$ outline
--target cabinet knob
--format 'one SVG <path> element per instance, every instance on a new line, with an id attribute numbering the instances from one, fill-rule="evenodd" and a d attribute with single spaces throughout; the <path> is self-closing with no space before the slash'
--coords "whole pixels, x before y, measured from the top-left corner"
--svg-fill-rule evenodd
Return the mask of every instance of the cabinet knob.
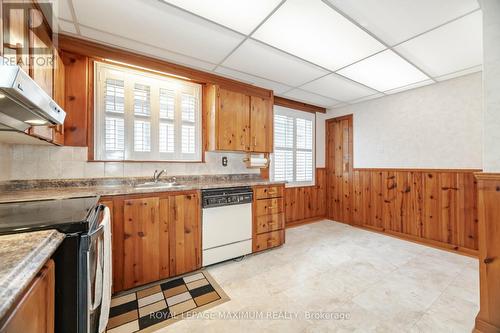
<path id="1" fill-rule="evenodd" d="M 486 264 L 489 264 L 493 262 L 495 258 L 486 258 L 482 261 Z"/>

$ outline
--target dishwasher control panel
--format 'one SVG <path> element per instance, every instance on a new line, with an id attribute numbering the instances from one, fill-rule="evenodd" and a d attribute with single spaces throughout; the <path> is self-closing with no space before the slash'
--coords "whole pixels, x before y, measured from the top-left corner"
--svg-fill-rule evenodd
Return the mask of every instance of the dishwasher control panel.
<path id="1" fill-rule="evenodd" d="M 202 208 L 207 208 L 242 204 L 251 203 L 253 199 L 253 192 L 251 187 L 238 187 L 236 188 L 228 188 L 212 189 L 202 190 Z"/>

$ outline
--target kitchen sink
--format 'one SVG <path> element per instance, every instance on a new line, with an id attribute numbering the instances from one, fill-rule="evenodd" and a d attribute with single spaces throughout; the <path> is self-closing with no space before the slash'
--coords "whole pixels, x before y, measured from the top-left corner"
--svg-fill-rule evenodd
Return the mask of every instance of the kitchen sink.
<path id="1" fill-rule="evenodd" d="M 156 188 L 160 189 L 177 188 L 182 188 L 186 186 L 175 182 L 145 182 L 143 183 L 139 183 L 134 185 L 135 188 Z"/>

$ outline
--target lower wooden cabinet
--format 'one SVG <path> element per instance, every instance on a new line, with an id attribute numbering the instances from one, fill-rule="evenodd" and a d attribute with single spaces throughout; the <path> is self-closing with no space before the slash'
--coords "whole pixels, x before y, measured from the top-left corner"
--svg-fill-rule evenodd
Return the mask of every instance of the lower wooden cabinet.
<path id="1" fill-rule="evenodd" d="M 253 189 L 254 193 L 253 208 L 253 253 L 281 245 L 285 242 L 285 223 L 284 200 L 283 196 L 284 192 L 284 185 L 275 185 L 271 186 L 255 186 Z"/>
<path id="2" fill-rule="evenodd" d="M 54 315 L 55 265 L 53 260 L 49 260 L 42 268 L 30 284 L 18 303 L 14 305 L 13 309 L 4 323 L 0 328 L 0 332 L 5 333 L 33 332 L 40 333 L 50 333 L 54 332 Z"/>
<path id="3" fill-rule="evenodd" d="M 113 291 L 118 292 L 155 281 L 195 270 L 201 267 L 201 238 L 199 193 L 195 191 L 109 197 L 103 198 L 101 202 L 108 205 L 112 202 L 113 250 Z"/>

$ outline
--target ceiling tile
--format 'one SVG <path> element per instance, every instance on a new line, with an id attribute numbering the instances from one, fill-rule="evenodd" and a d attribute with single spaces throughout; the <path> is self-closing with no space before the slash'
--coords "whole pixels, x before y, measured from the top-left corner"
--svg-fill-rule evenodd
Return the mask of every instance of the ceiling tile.
<path id="1" fill-rule="evenodd" d="M 483 65 L 480 65 L 476 66 L 459 71 L 448 74 L 435 78 L 438 81 L 443 81 L 457 77 L 474 73 L 479 72 L 483 70 Z"/>
<path id="2" fill-rule="evenodd" d="M 462 18 L 404 43 L 394 49 L 399 52 L 407 58 L 432 76 L 440 76 L 455 72 L 482 64 L 482 15 L 481 10 Z"/>
<path id="3" fill-rule="evenodd" d="M 59 17 L 69 21 L 72 21 L 73 19 L 69 5 L 68 0 L 60 0 L 58 1 L 57 2 L 57 6 L 58 5 L 56 9 L 57 11 L 56 15 Z"/>
<path id="4" fill-rule="evenodd" d="M 349 104 L 354 104 L 370 100 L 386 96 L 382 93 L 377 93 L 372 95 L 364 97 L 350 101 Z"/>
<path id="5" fill-rule="evenodd" d="M 335 100 L 299 89 L 295 89 L 283 94 L 284 97 L 303 102 L 323 107 L 327 108 L 336 106 L 342 102 Z"/>
<path id="6" fill-rule="evenodd" d="M 316 93 L 325 96 L 344 102 L 363 97 L 375 94 L 376 91 L 361 85 L 335 74 L 331 74 L 301 86 L 301 89 Z"/>
<path id="7" fill-rule="evenodd" d="M 77 17 L 79 23 L 88 27 L 122 36 L 173 51 L 210 62 L 219 62 L 243 40 L 243 36 L 193 15 L 159 1 L 128 0 L 125 7 L 122 0 L 73 0 Z"/>
<path id="8" fill-rule="evenodd" d="M 224 66 L 250 74 L 258 76 L 292 86 L 298 86 L 328 73 L 327 71 L 268 46 L 253 40 L 249 39 L 242 44 L 223 64 Z"/>
<path id="9" fill-rule="evenodd" d="M 58 25 L 61 32 L 72 33 L 70 34 L 75 34 L 77 33 L 76 28 L 73 22 L 68 21 L 60 19 L 58 19 Z"/>
<path id="10" fill-rule="evenodd" d="M 398 93 L 404 91 L 421 87 L 432 84 L 435 82 L 433 80 L 429 79 L 430 80 L 426 80 L 412 84 L 405 86 L 397 88 L 391 90 L 385 91 L 385 94 L 391 94 Z"/>
<path id="11" fill-rule="evenodd" d="M 479 8 L 477 0 L 367 0 L 359 1 L 347 0 L 327 0 L 333 5 L 390 45 L 401 42 L 458 17 L 478 8 Z"/>
<path id="12" fill-rule="evenodd" d="M 244 34 L 248 34 L 256 28 L 279 4 L 281 0 L 245 0 L 241 1 L 227 0 L 162 0 L 164 1 L 206 18 L 240 32 Z"/>
<path id="13" fill-rule="evenodd" d="M 292 87 L 276 82 L 264 79 L 258 77 L 227 68 L 220 66 L 214 71 L 217 74 L 234 79 L 240 81 L 255 85 L 263 88 L 273 90 L 275 94 L 279 94 L 292 89 Z"/>
<path id="14" fill-rule="evenodd" d="M 387 50 L 343 69 L 338 72 L 340 74 L 363 84 L 381 92 L 397 88 L 429 79 L 426 75 L 392 51 Z"/>
<path id="15" fill-rule="evenodd" d="M 190 67 L 207 71 L 211 71 L 215 66 L 214 64 L 172 52 L 124 38 L 114 35 L 88 28 L 89 27 L 80 26 L 81 35 L 87 38 L 103 43 L 138 53 L 165 60 Z"/>
<path id="16" fill-rule="evenodd" d="M 277 10 L 252 36 L 257 39 L 316 64 L 332 70 L 336 70 L 384 49 L 383 45 L 364 31 L 349 21 L 320 0 L 289 0 Z"/>

